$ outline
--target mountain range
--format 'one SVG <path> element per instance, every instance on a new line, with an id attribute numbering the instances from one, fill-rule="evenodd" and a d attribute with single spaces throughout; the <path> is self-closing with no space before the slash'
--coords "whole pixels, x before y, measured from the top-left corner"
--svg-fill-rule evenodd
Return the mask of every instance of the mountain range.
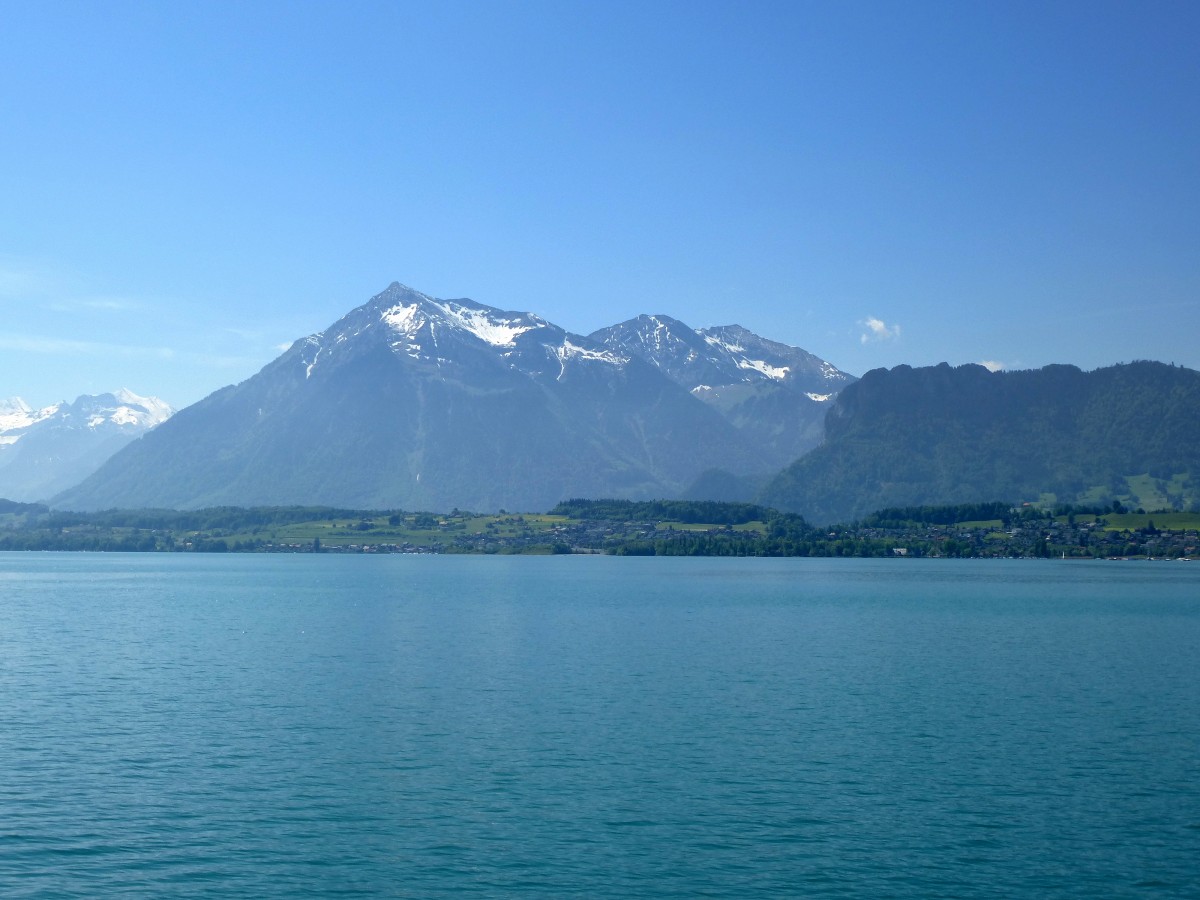
<path id="1" fill-rule="evenodd" d="M 324 330 L 299 340 L 260 372 L 177 413 L 124 393 L 36 411 L 12 401 L 0 411 L 0 497 L 50 501 L 60 509 L 301 505 L 410 510 L 541 511 L 572 498 L 737 500 L 802 514 L 816 524 L 851 521 L 881 508 L 1000 501 L 1200 509 L 1200 372 L 1144 361 L 1084 372 L 1071 365 L 998 373 L 977 365 L 881 368 L 856 379 L 801 349 L 768 340 L 736 325 L 696 329 L 666 315 L 642 315 L 583 337 L 531 313 L 503 310 L 468 300 L 441 300 L 395 283 Z M 50 449 L 53 436 L 91 441 L 96 454 Z M 106 434 L 127 444 L 85 478 L 111 444 L 100 445 Z M 48 460 L 72 460 L 51 479 Z"/>
<path id="2" fill-rule="evenodd" d="M 531 313 L 502 310 L 467 300 L 440 300 L 395 283 L 324 331 L 301 339 L 256 375 L 192 405 L 109 460 L 97 473 L 53 499 L 56 506 L 83 510 L 110 507 L 319 504 L 407 509 L 541 510 L 574 496 L 641 498 L 677 496 L 707 469 L 767 475 L 818 443 L 820 415 L 851 377 L 799 349 L 771 342 L 736 326 L 698 332 L 668 317 L 642 317 L 589 336 L 575 335 Z"/>
<path id="3" fill-rule="evenodd" d="M 42 500 L 76 484 L 97 469 L 119 449 L 172 416 L 172 408 L 157 398 L 140 396 L 123 389 L 115 393 L 79 396 L 72 404 L 64 402 L 34 410 L 19 397 L 0 402 L 0 497 L 20 501 Z"/>

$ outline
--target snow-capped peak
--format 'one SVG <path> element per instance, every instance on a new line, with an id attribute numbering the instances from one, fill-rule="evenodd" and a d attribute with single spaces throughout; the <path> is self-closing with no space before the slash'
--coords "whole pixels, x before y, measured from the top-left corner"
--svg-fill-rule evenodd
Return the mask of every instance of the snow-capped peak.
<path id="1" fill-rule="evenodd" d="M 58 412 L 62 404 L 57 404 L 37 410 L 32 409 L 21 397 L 13 397 L 0 402 L 0 446 L 13 444 L 24 430 L 39 422 L 51 417 Z"/>
<path id="2" fill-rule="evenodd" d="M 26 415 L 30 413 L 31 409 L 25 401 L 19 397 L 12 397 L 5 400 L 0 400 L 0 417 L 14 415 Z"/>
<path id="3" fill-rule="evenodd" d="M 331 328 L 294 344 L 295 358 L 304 366 L 305 379 L 367 342 L 382 342 L 395 354 L 436 368 L 501 364 L 505 369 L 522 371 L 526 374 L 562 378 L 570 364 L 596 362 L 623 364 L 629 360 L 580 336 L 573 335 L 533 313 L 498 309 L 466 299 L 444 300 L 420 293 L 395 282 L 384 291 L 334 324 Z"/>
<path id="4" fill-rule="evenodd" d="M 163 422 L 173 414 L 172 407 L 157 398 L 143 397 L 123 388 L 112 394 L 82 395 L 72 404 L 62 407 L 63 420 L 82 419 L 89 428 L 98 428 L 109 424 L 126 429 L 130 428 L 147 430 Z"/>
<path id="5" fill-rule="evenodd" d="M 0 402 L 0 435 L 12 430 L 28 426 L 33 421 L 32 410 L 20 397 L 13 397 Z"/>
<path id="6" fill-rule="evenodd" d="M 136 433 L 150 429 L 169 418 L 174 412 L 170 406 L 157 398 L 143 397 L 124 388 L 114 393 L 95 395 L 81 395 L 72 403 L 59 403 L 35 411 L 18 397 L 0 403 L 0 449 L 11 447 L 25 436 L 49 428 L 70 432 L 81 428 L 90 431 L 113 426 L 124 433 Z"/>
<path id="7" fill-rule="evenodd" d="M 441 369 L 496 364 L 532 375 L 563 378 L 569 363 L 624 365 L 635 357 L 650 364 L 690 391 L 699 384 L 717 387 L 739 384 L 773 390 L 781 386 L 801 393 L 832 394 L 854 379 L 800 348 L 769 341 L 735 324 L 697 330 L 665 314 L 642 315 L 584 337 L 576 336 L 534 314 L 495 308 L 468 299 L 444 300 L 419 292 L 396 282 L 326 330 L 294 345 L 291 358 L 302 366 L 306 380 L 324 367 L 357 357 L 357 347 L 384 344 L 395 355 Z"/>
<path id="8" fill-rule="evenodd" d="M 118 424 L 140 424 L 149 427 L 159 424 L 169 418 L 174 412 L 172 407 L 158 398 L 140 396 L 125 388 L 121 388 L 113 395 L 121 405 L 114 411 L 112 420 Z"/>

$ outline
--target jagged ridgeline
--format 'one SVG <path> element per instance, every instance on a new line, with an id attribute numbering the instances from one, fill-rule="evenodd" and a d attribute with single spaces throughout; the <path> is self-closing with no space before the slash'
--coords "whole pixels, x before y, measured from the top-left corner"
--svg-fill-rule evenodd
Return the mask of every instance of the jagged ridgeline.
<path id="1" fill-rule="evenodd" d="M 686 493 L 711 499 L 732 499 L 753 495 L 770 474 L 822 443 L 824 416 L 840 390 L 856 379 L 806 351 L 763 338 L 737 325 L 695 329 L 666 315 L 644 315 L 593 333 L 591 337 L 616 352 L 644 359 L 700 400 L 718 411 L 755 445 L 762 466 L 757 472 L 719 475 L 703 473 Z"/>
<path id="2" fill-rule="evenodd" d="M 118 454 L 90 478 L 54 498 L 55 507 L 76 510 L 140 507 L 191 509 L 209 506 L 324 505 L 363 508 L 544 510 L 571 496 L 642 498 L 679 496 L 703 471 L 716 468 L 740 474 L 769 474 L 817 442 L 811 421 L 850 377 L 802 351 L 766 341 L 734 326 L 702 335 L 675 321 L 671 329 L 712 360 L 704 377 L 736 397 L 694 391 L 690 373 L 680 373 L 653 352 L 653 344 L 575 335 L 531 313 L 501 310 L 468 300 L 440 300 L 395 283 L 324 331 L 300 340 L 255 376 L 192 405 Z M 809 417 L 802 428 L 789 427 L 799 408 Z"/>
<path id="3" fill-rule="evenodd" d="M 1155 362 L 1137 362 L 1084 372 L 1073 366 L 1057 365 L 1037 370 L 994 373 L 978 366 L 876 369 L 843 391 L 826 421 L 826 443 L 785 469 L 759 494 L 760 503 L 800 513 L 815 523 L 854 520 L 880 508 L 991 501 L 997 498 L 1097 505 L 1118 501 L 1129 507 L 1187 509 L 1200 505 L 1200 372 Z"/>

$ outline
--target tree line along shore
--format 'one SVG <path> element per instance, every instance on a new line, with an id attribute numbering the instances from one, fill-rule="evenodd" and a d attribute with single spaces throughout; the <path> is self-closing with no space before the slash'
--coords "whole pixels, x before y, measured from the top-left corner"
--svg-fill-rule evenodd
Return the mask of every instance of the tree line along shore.
<path id="1" fill-rule="evenodd" d="M 1200 555 L 1200 514 L 1126 509 L 1118 503 L 1106 508 L 1016 506 L 1003 502 L 884 509 L 851 523 L 816 527 L 801 517 L 754 504 L 701 501 L 570 500 L 545 513 L 478 514 L 457 510 L 443 513 L 303 507 L 223 507 L 190 511 L 158 510 L 112 510 L 90 513 L 59 512 L 40 505 L 0 501 L 0 550 L 126 552 L 589 554 L 677 556 L 740 556 L 949 558 L 1193 559 Z"/>

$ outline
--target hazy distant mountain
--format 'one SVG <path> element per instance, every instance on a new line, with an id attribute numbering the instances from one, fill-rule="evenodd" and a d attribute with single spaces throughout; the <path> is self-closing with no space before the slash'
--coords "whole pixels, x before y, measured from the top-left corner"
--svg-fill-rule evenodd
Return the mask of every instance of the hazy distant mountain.
<path id="1" fill-rule="evenodd" d="M 644 498 L 676 495 L 703 470 L 716 467 L 742 473 L 762 468 L 759 453 L 727 419 L 641 359 L 568 332 L 531 313 L 503 311 L 467 300 L 437 300 L 396 283 L 321 333 L 300 340 L 252 379 L 217 392 L 183 411 L 114 458 L 82 484 L 54 499 L 60 508 L 297 504 L 410 509 L 541 510 L 573 496 Z"/>
<path id="2" fill-rule="evenodd" d="M 824 417 L 837 393 L 856 379 L 803 349 L 767 340 L 740 326 L 732 325 L 696 330 L 666 315 L 644 315 L 592 333 L 591 337 L 614 352 L 644 359 L 719 412 L 751 442 L 758 452 L 759 472 L 778 469 L 822 442 Z"/>
<path id="3" fill-rule="evenodd" d="M 994 500 L 1027 501 L 1049 492 L 1059 502 L 1104 503 L 1119 500 L 1147 508 L 1186 508 L 1200 502 L 1200 372 L 1158 363 L 1141 362 L 1084 372 L 1073 366 L 1051 366 L 1038 370 L 993 373 L 980 366 L 874 369 L 843 391 L 826 420 L 826 443 L 785 469 L 758 495 L 761 503 L 800 513 L 816 523 L 851 520 L 883 507 L 976 502 Z"/>
<path id="4" fill-rule="evenodd" d="M 22 501 L 43 500 L 83 480 L 121 448 L 171 416 L 171 407 L 156 398 L 141 397 L 122 389 L 115 394 L 83 395 L 72 404 L 61 403 L 34 411 L 18 397 L 0 402 L 0 497 Z"/>

